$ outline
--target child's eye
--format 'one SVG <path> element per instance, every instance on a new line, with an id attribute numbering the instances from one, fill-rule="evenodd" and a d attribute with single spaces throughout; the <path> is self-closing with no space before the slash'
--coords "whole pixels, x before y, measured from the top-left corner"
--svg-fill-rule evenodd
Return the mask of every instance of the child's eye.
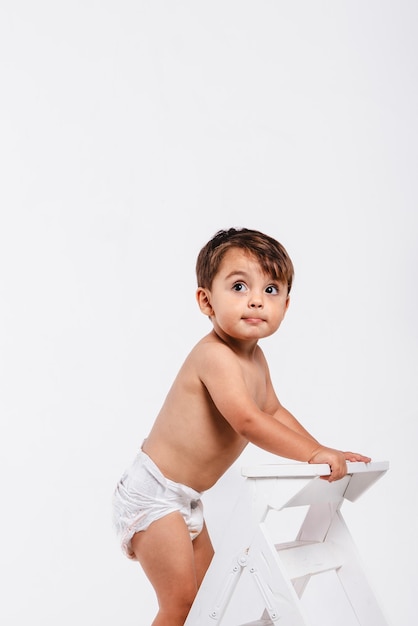
<path id="1" fill-rule="evenodd" d="M 266 293 L 275 295 L 279 293 L 279 291 L 277 287 L 273 285 L 270 285 L 265 288 Z"/>
<path id="2" fill-rule="evenodd" d="M 246 290 L 246 286 L 245 284 L 241 282 L 238 282 L 233 285 L 233 290 L 238 291 L 236 292 L 241 292 Z"/>

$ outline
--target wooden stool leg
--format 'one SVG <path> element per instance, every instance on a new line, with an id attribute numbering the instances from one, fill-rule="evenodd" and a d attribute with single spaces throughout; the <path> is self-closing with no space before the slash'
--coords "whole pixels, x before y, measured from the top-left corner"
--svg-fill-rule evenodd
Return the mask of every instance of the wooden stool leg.
<path id="1" fill-rule="evenodd" d="M 273 623 L 277 621 L 290 626 L 309 626 L 308 619 L 301 604 L 298 596 L 274 545 L 271 540 L 264 524 L 260 524 L 259 528 L 251 544 L 248 567 L 257 588 L 263 599 L 267 614 Z"/>
<path id="2" fill-rule="evenodd" d="M 362 626 L 387 626 L 387 622 L 378 604 L 374 593 L 364 572 L 363 566 L 358 554 L 357 549 L 340 512 L 337 512 L 329 531 L 327 540 L 339 545 L 345 553 L 344 565 L 336 570 L 337 575 L 356 616 L 359 624 Z"/>

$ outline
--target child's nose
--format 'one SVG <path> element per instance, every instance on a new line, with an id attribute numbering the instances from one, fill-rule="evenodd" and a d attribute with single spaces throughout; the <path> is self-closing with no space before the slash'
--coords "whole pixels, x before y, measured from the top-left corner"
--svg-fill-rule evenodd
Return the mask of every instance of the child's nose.
<path id="1" fill-rule="evenodd" d="M 256 296 L 254 295 L 251 299 L 249 304 L 251 308 L 260 308 L 263 306 L 262 299 L 260 296 Z"/>

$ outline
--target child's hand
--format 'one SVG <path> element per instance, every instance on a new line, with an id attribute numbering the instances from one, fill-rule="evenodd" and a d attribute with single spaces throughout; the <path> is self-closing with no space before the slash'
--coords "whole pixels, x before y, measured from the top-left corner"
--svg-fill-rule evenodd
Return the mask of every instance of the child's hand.
<path id="1" fill-rule="evenodd" d="M 328 464 L 332 473 L 328 476 L 320 477 L 329 482 L 333 482 L 342 478 L 347 474 L 347 467 L 345 453 L 334 449 L 322 446 L 317 449 L 309 460 L 309 463 L 322 464 Z"/>
<path id="2" fill-rule="evenodd" d="M 329 482 L 333 482 L 342 478 L 347 474 L 347 466 L 346 461 L 357 462 L 363 462 L 367 463 L 371 461 L 371 458 L 357 453 L 349 452 L 343 452 L 322 446 L 316 450 L 309 461 L 309 463 L 315 463 L 319 464 L 324 463 L 330 465 L 331 475 L 320 477 Z"/>
<path id="3" fill-rule="evenodd" d="M 355 462 L 362 462 L 369 463 L 371 460 L 371 458 L 367 456 L 362 455 L 358 453 L 349 452 L 345 452 L 342 454 L 344 454 L 346 461 Z"/>

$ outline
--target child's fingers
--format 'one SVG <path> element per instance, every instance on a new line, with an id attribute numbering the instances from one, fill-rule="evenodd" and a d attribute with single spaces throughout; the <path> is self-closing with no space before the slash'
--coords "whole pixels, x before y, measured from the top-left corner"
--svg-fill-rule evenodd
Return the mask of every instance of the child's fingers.
<path id="1" fill-rule="evenodd" d="M 369 463 L 371 460 L 371 458 L 367 456 L 358 453 L 348 452 L 344 452 L 345 459 L 348 461 L 356 462 L 362 462 Z"/>

